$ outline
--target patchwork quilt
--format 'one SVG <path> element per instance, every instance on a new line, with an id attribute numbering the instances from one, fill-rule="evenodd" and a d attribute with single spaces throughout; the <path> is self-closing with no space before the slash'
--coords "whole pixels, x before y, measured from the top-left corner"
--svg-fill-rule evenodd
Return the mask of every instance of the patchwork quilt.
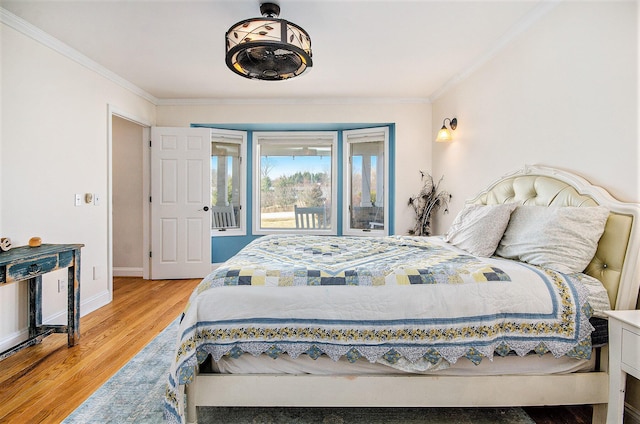
<path id="1" fill-rule="evenodd" d="M 181 401 L 178 386 L 193 381 L 196 367 L 210 354 L 215 361 L 224 356 L 237 357 L 244 354 L 266 354 L 272 357 L 308 355 L 313 359 L 325 354 L 334 360 L 344 357 L 353 362 L 364 358 L 372 362 L 425 361 L 435 364 L 443 360 L 454 363 L 462 357 L 476 364 L 497 355 L 538 353 L 589 359 L 591 352 L 591 311 L 584 286 L 578 282 L 579 275 L 568 275 L 518 262 L 495 258 L 478 258 L 451 247 L 437 238 L 394 236 L 374 238 L 301 235 L 272 235 L 257 239 L 204 279 L 194 291 L 182 316 L 174 362 L 169 374 L 165 402 L 165 419 L 181 423 L 178 405 Z"/>

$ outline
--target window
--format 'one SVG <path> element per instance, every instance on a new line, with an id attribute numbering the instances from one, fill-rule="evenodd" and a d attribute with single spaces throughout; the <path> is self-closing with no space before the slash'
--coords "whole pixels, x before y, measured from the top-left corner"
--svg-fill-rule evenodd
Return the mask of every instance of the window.
<path id="1" fill-rule="evenodd" d="M 388 157 L 389 143 L 388 127 L 358 130 L 344 131 L 343 151 L 346 189 L 344 193 L 344 199 L 343 234 L 363 235 L 361 233 L 369 233 L 378 235 L 387 234 L 388 223 L 389 187 L 388 177 L 389 173 Z"/>
<path id="2" fill-rule="evenodd" d="M 279 232 L 311 232 L 321 234 L 337 234 L 337 212 L 337 132 L 254 132 L 254 198 L 253 202 L 254 208 L 254 233 L 261 234 Z"/>
<path id="3" fill-rule="evenodd" d="M 211 151 L 211 223 L 212 235 L 236 235 L 245 234 L 244 215 L 243 207 L 246 190 L 246 172 L 243 159 L 246 155 L 246 133 L 241 131 L 217 130 L 212 130 Z"/>

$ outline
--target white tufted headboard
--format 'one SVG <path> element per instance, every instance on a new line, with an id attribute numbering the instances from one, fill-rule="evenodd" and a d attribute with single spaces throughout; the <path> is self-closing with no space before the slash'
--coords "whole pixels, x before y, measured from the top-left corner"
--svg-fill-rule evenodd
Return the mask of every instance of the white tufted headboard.
<path id="1" fill-rule="evenodd" d="M 610 214 L 595 255 L 585 272 L 601 281 L 607 289 L 613 309 L 635 309 L 640 285 L 639 267 L 640 253 L 640 205 L 620 202 L 603 189 L 592 185 L 583 178 L 565 171 L 541 166 L 527 166 L 522 170 L 502 177 L 467 203 L 484 204 L 497 204 L 515 202 L 526 205 L 551 206 L 555 207 L 570 206 L 584 207 L 602 205 L 609 208 Z"/>

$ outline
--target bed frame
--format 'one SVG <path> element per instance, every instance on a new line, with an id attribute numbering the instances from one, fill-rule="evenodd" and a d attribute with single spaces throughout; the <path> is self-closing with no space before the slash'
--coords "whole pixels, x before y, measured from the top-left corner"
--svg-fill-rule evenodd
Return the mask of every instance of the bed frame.
<path id="1" fill-rule="evenodd" d="M 594 371 L 557 375 L 450 376 L 393 374 L 387 375 L 257 375 L 235 374 L 197 374 L 193 382 L 185 387 L 187 399 L 186 418 L 188 423 L 196 423 L 196 406 L 309 407 L 486 407 L 593 404 L 593 423 L 606 423 L 609 379 L 607 371 L 608 363 L 608 350 L 606 346 L 600 349 L 599 369 Z M 603 282 L 615 309 L 635 309 L 639 291 L 640 253 L 640 205 L 619 202 L 602 189 L 571 173 L 542 166 L 528 166 L 521 170 L 502 177 L 468 203 L 491 204 L 514 202 L 535 205 L 558 206 L 607 206 L 611 212 L 594 258 L 585 272 Z"/>

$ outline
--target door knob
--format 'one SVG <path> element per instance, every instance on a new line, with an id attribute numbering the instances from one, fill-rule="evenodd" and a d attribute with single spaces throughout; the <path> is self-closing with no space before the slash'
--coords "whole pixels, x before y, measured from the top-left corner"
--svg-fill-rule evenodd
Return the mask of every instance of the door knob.
<path id="1" fill-rule="evenodd" d="M 209 207 L 208 206 L 204 206 L 203 209 L 204 211 L 208 211 L 209 209 Z"/>

